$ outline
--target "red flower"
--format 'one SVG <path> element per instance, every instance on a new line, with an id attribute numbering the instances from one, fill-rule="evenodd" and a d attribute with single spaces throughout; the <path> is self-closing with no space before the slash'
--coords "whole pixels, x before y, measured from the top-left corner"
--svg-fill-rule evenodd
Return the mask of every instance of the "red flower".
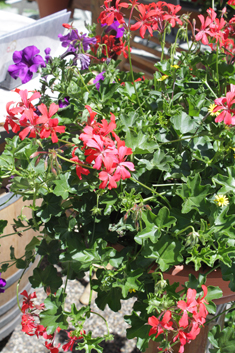
<path id="1" fill-rule="evenodd" d="M 159 319 L 154 316 L 148 318 L 148 324 L 152 326 L 151 330 L 150 328 L 149 336 L 150 336 L 157 333 L 156 338 L 161 334 L 164 333 L 164 330 L 173 330 L 172 324 L 174 323 L 170 321 L 171 317 L 171 313 L 170 310 L 167 310 L 164 315 L 162 320 L 160 322 Z"/>
<path id="2" fill-rule="evenodd" d="M 72 26 L 66 23 L 64 23 L 61 25 L 65 28 L 70 29 L 72 28 Z"/>
<path id="3" fill-rule="evenodd" d="M 146 32 L 147 28 L 151 36 L 153 35 L 152 31 L 152 27 L 153 23 L 150 18 L 153 16 L 157 15 L 157 12 L 154 10 L 147 11 L 148 8 L 143 4 L 138 5 L 138 7 L 140 13 L 139 17 L 140 17 L 134 25 L 131 25 L 130 29 L 131 31 L 135 31 L 140 28 L 140 34 L 143 39 Z"/>
<path id="4" fill-rule="evenodd" d="M 77 337 L 78 336 L 71 336 L 74 334 L 71 332 L 68 333 L 68 337 L 70 338 L 68 342 L 64 345 L 62 347 L 64 351 L 68 351 L 68 350 L 72 351 L 73 349 L 73 347 L 77 340 L 81 339 L 84 336 L 82 335 L 86 332 L 83 330 L 81 330 L 80 333 L 81 336 Z"/>
<path id="5" fill-rule="evenodd" d="M 113 174 L 115 170 L 115 168 L 110 168 L 112 169 L 108 169 L 99 173 L 99 178 L 102 182 L 99 187 L 100 189 L 104 189 L 107 185 L 108 183 L 108 189 L 117 188 L 116 178 Z"/>
<path id="6" fill-rule="evenodd" d="M 175 14 L 180 11 L 182 7 L 179 5 L 167 4 L 169 11 L 171 13 L 163 15 L 163 19 L 168 21 L 171 25 L 173 27 L 175 27 L 177 22 L 180 25 L 184 24 L 183 23 L 179 18 L 179 16 Z"/>
<path id="7" fill-rule="evenodd" d="M 37 326 L 36 326 L 34 322 L 36 318 L 28 313 L 27 314 L 23 314 L 22 317 L 21 323 L 22 327 L 22 332 L 25 332 L 27 335 L 32 336 L 35 334 L 35 330 Z"/>
<path id="8" fill-rule="evenodd" d="M 5 130 L 9 133 L 9 123 L 11 127 L 13 132 L 16 133 L 20 130 L 20 126 L 14 121 L 16 121 L 20 120 L 16 117 L 14 116 L 18 114 L 18 113 L 22 113 L 23 109 L 24 108 L 18 107 L 14 107 L 10 109 L 10 106 L 15 103 L 13 101 L 6 103 L 6 108 L 8 115 L 6 118 L 4 125 Z"/>
<path id="9" fill-rule="evenodd" d="M 130 172 L 125 168 L 127 168 L 132 171 L 134 171 L 135 170 L 134 165 L 132 162 L 125 162 L 126 158 L 125 156 L 133 154 L 131 148 L 127 148 L 126 146 L 121 146 L 118 150 L 118 163 L 116 168 L 115 175 L 117 178 L 124 180 L 127 178 L 130 178 L 131 176 Z"/>
<path id="10" fill-rule="evenodd" d="M 82 174 L 87 175 L 90 173 L 88 169 L 82 167 L 83 164 L 85 164 L 81 161 L 79 159 L 75 154 L 75 152 L 77 148 L 77 147 L 73 149 L 72 154 L 73 158 L 69 159 L 77 163 L 78 163 L 80 164 L 76 164 L 76 173 L 80 180 L 82 180 Z"/>
<path id="11" fill-rule="evenodd" d="M 36 292 L 33 292 L 33 293 L 29 295 L 25 289 L 22 293 L 19 293 L 23 296 L 24 296 L 23 300 L 23 304 L 21 310 L 24 314 L 27 309 L 33 309 L 34 307 L 34 302 L 33 304 L 32 299 L 36 298 L 37 296 L 36 297 Z"/>
<path id="12" fill-rule="evenodd" d="M 51 104 L 49 108 L 49 112 L 45 104 L 42 103 L 42 104 L 38 106 L 38 108 L 42 114 L 43 115 L 39 118 L 43 118 L 47 120 L 48 121 L 44 123 L 42 128 L 40 132 L 40 137 L 43 138 L 48 138 L 51 134 L 51 138 L 53 143 L 57 143 L 58 142 L 58 138 L 56 134 L 57 132 L 60 133 L 64 133 L 65 131 L 65 126 L 58 126 L 59 122 L 57 118 L 51 119 L 52 116 L 58 111 L 59 107 L 59 106 L 54 103 Z"/>
<path id="13" fill-rule="evenodd" d="M 195 289 L 193 289 L 189 288 L 187 291 L 187 302 L 186 302 L 182 300 L 177 302 L 177 307 L 183 310 L 183 315 L 179 321 L 180 328 L 181 327 L 182 327 L 186 328 L 188 325 L 188 312 L 192 313 L 196 313 L 197 311 L 197 306 L 198 304 L 196 300 L 196 295 L 197 293 Z"/>
<path id="14" fill-rule="evenodd" d="M 54 347 L 53 343 L 52 342 L 48 343 L 46 340 L 45 345 L 45 346 L 49 351 L 50 349 L 50 353 L 59 353 L 60 342 L 57 346 L 58 347 Z"/>
<path id="15" fill-rule="evenodd" d="M 120 12 L 119 7 L 128 7 L 128 4 L 124 3 L 123 3 L 119 5 L 120 0 L 116 0 L 116 2 L 115 7 L 111 6 L 112 7 L 109 7 L 109 3 L 113 0 L 105 0 L 104 3 L 104 11 L 101 12 L 97 20 L 101 22 L 101 24 L 105 24 L 109 26 L 114 22 L 115 18 L 120 24 L 125 23 L 125 21 L 123 17 L 123 14 Z"/>
<path id="16" fill-rule="evenodd" d="M 21 140 L 24 140 L 29 133 L 29 138 L 35 138 L 37 134 L 38 133 L 39 133 L 41 128 L 39 124 L 44 123 L 48 120 L 45 117 L 41 116 L 40 117 L 32 110 L 34 109 L 28 109 L 30 110 L 25 110 L 21 117 L 19 121 L 21 126 L 22 126 L 26 127 L 19 133 L 19 138 L 20 136 Z"/>

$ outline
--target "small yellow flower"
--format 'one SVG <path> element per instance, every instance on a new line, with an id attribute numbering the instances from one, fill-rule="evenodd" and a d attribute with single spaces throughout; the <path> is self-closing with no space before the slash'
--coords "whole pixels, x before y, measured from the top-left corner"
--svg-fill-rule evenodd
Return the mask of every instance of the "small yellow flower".
<path id="1" fill-rule="evenodd" d="M 208 113 L 209 112 L 211 116 L 218 116 L 220 113 L 220 111 L 214 112 L 212 111 L 215 109 L 216 105 L 214 103 L 210 105 L 208 109 Z"/>
<path id="2" fill-rule="evenodd" d="M 172 65 L 170 66 L 176 69 L 180 68 L 180 66 L 178 65 Z"/>
<path id="3" fill-rule="evenodd" d="M 130 288 L 129 291 L 129 293 L 133 293 L 131 292 L 135 293 L 137 291 L 133 288 Z"/>
<path id="4" fill-rule="evenodd" d="M 158 81 L 163 81 L 169 77 L 168 75 L 164 75 L 160 78 L 156 80 Z"/>
<path id="5" fill-rule="evenodd" d="M 221 207 L 226 206 L 229 204 L 229 201 L 226 195 L 218 194 L 217 196 L 216 194 L 214 201 L 216 204 L 216 205 Z"/>

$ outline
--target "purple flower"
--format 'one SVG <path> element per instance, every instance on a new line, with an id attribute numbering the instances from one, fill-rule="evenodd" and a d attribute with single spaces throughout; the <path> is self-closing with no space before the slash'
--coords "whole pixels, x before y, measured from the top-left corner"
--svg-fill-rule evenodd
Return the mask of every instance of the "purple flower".
<path id="1" fill-rule="evenodd" d="M 111 25 L 106 28 L 105 33 L 107 33 L 111 31 L 112 30 L 116 31 L 116 38 L 120 38 L 124 36 L 123 35 L 125 31 L 124 27 L 119 28 L 120 24 L 117 20 L 115 21 L 114 21 Z"/>
<path id="2" fill-rule="evenodd" d="M 98 91 L 100 87 L 100 82 L 98 82 L 102 80 L 103 82 L 105 78 L 104 75 L 104 73 L 107 71 L 103 71 L 97 75 L 93 81 L 93 83 L 96 83 L 96 87 Z"/>
<path id="3" fill-rule="evenodd" d="M 81 65 L 81 69 L 83 70 L 88 69 L 88 68 L 90 64 L 90 57 L 88 55 L 84 54 L 78 54 L 78 58 L 80 61 Z"/>
<path id="4" fill-rule="evenodd" d="M 6 290 L 2 288 L 5 287 L 6 285 L 6 280 L 0 277 L 0 293 L 2 293 Z M 1 272 L 0 275 L 1 277 Z"/>
<path id="5" fill-rule="evenodd" d="M 59 108 L 63 108 L 67 107 L 70 103 L 69 102 L 70 97 L 69 96 L 65 96 L 63 100 L 60 99 L 58 102 L 59 106 Z"/>
<path id="6" fill-rule="evenodd" d="M 74 30 L 74 28 L 71 32 L 64 36 L 60 34 L 58 36 L 61 42 L 63 47 L 68 47 L 67 51 L 71 51 L 73 52 L 77 51 L 78 47 L 82 48 L 81 47 L 81 43 L 83 48 L 83 49 L 85 52 L 89 50 L 90 49 L 90 45 L 96 44 L 96 38 L 94 37 L 87 37 L 87 34 L 85 34 L 79 35 L 77 30 Z"/>
<path id="7" fill-rule="evenodd" d="M 51 51 L 51 47 L 50 49 L 49 47 L 44 50 L 44 51 L 46 55 L 45 57 L 46 63 L 47 63 L 53 58 L 49 55 Z"/>
<path id="8" fill-rule="evenodd" d="M 76 30 L 72 30 L 71 32 L 64 36 L 61 34 L 58 35 L 59 38 L 62 43 L 62 46 L 66 48 L 67 47 L 68 47 L 67 51 L 70 51 L 75 52 L 76 50 L 76 46 L 75 48 L 78 38 L 78 31 Z"/>
<path id="9" fill-rule="evenodd" d="M 37 47 L 33 46 L 29 46 L 20 51 L 15 51 L 13 54 L 13 60 L 15 64 L 16 65 L 10 65 L 8 69 L 9 74 L 15 79 L 19 77 L 21 79 L 22 83 L 26 83 L 32 79 L 34 71 L 36 73 L 40 65 L 41 66 L 45 67 L 45 63 L 43 59 L 40 55 L 37 55 L 40 51 Z"/>
<path id="10" fill-rule="evenodd" d="M 90 48 L 90 45 L 95 45 L 97 40 L 96 39 L 95 37 L 87 37 L 87 34 L 83 34 L 82 36 L 79 36 L 81 42 L 82 42 L 83 49 L 86 53 Z"/>

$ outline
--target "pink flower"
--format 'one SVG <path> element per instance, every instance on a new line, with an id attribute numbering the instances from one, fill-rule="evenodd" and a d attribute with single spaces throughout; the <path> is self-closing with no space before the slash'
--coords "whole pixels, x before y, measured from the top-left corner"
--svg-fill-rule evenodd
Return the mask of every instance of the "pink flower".
<path id="1" fill-rule="evenodd" d="M 192 313 L 197 312 L 197 306 L 198 304 L 196 300 L 196 295 L 197 293 L 195 289 L 193 289 L 189 288 L 187 291 L 187 302 L 186 302 L 182 300 L 177 302 L 177 307 L 183 310 L 183 315 L 179 321 L 180 328 L 181 327 L 182 327 L 186 328 L 188 325 L 188 312 Z"/>
<path id="2" fill-rule="evenodd" d="M 41 118 L 47 119 L 47 122 L 44 123 L 42 128 L 40 132 L 40 137 L 43 138 L 48 138 L 51 134 L 51 138 L 53 143 L 57 143 L 58 142 L 58 138 L 56 134 L 57 132 L 60 133 L 64 133 L 65 131 L 65 126 L 58 126 L 59 122 L 57 118 L 51 119 L 52 116 L 58 111 L 59 107 L 59 106 L 54 103 L 51 104 L 48 112 L 46 105 L 42 103 L 42 104 L 38 106 L 38 108 L 42 114 Z"/>
<path id="3" fill-rule="evenodd" d="M 157 318 L 154 316 L 148 318 L 148 324 L 152 326 L 151 330 L 150 328 L 149 336 L 150 336 L 157 333 L 156 338 L 161 334 L 164 333 L 164 329 L 167 330 L 173 330 L 172 324 L 174 323 L 170 321 L 171 317 L 171 313 L 170 310 L 167 310 L 164 315 L 162 320 L 161 321 Z"/>
<path id="4" fill-rule="evenodd" d="M 82 167 L 83 164 L 85 164 L 81 161 L 79 159 L 75 154 L 75 152 L 77 148 L 77 147 L 73 149 L 72 154 L 73 158 L 69 159 L 77 163 L 78 163 L 80 164 L 76 164 L 76 173 L 80 180 L 82 180 L 82 174 L 87 175 L 90 173 L 88 169 Z"/>
<path id="5" fill-rule="evenodd" d="M 111 169 L 106 170 L 99 173 L 99 178 L 102 182 L 99 187 L 100 189 L 104 189 L 108 184 L 108 189 L 117 188 L 116 178 L 113 174 L 115 170 L 115 168 L 111 168 Z"/>
<path id="6" fill-rule="evenodd" d="M 214 101 L 216 105 L 215 109 L 212 111 L 215 112 L 222 110 L 222 112 L 216 117 L 215 122 L 220 122 L 225 121 L 223 122 L 227 125 L 235 125 L 235 107 L 233 108 L 234 103 L 235 105 L 235 92 L 227 92 L 226 97 L 222 97 L 217 99 Z"/>

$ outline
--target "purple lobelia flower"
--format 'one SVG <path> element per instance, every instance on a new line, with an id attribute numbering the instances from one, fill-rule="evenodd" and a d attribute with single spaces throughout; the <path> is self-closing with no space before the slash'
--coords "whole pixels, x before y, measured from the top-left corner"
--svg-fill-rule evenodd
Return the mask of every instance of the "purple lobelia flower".
<path id="1" fill-rule="evenodd" d="M 101 79 L 103 82 L 105 78 L 104 76 L 104 73 L 107 71 L 103 71 L 97 75 L 93 81 L 93 83 L 96 83 L 96 87 L 98 91 L 100 87 L 100 83 Z"/>
<path id="2" fill-rule="evenodd" d="M 4 289 L 3 289 L 6 285 L 6 280 L 0 277 L 0 293 L 2 293 L 6 290 Z M 0 275 L 1 277 L 1 272 Z"/>
<path id="3" fill-rule="evenodd" d="M 123 35 L 125 31 L 124 27 L 119 28 L 120 24 L 117 20 L 115 21 L 109 26 L 105 29 L 105 33 L 107 33 L 111 31 L 112 30 L 116 31 L 116 38 L 120 38 L 124 36 Z"/>
<path id="4" fill-rule="evenodd" d="M 78 54 L 78 56 L 77 56 L 80 61 L 81 65 L 81 69 L 83 70 L 88 69 L 88 68 L 90 64 L 90 57 L 88 55 L 84 54 Z"/>
<path id="5" fill-rule="evenodd" d="M 70 103 L 69 102 L 70 97 L 69 96 L 65 96 L 63 100 L 61 98 L 58 102 L 59 108 L 63 108 L 67 107 Z"/>
<path id="6" fill-rule="evenodd" d="M 26 83 L 32 79 L 33 75 L 33 73 L 37 72 L 37 71 L 40 65 L 41 66 L 45 67 L 45 63 L 43 59 L 40 55 L 37 55 L 40 51 L 37 47 L 33 46 L 29 46 L 20 51 L 15 51 L 13 54 L 13 60 L 15 64 L 14 65 L 10 65 L 8 69 L 9 74 L 15 79 L 19 77 L 21 79 L 22 83 Z"/>

